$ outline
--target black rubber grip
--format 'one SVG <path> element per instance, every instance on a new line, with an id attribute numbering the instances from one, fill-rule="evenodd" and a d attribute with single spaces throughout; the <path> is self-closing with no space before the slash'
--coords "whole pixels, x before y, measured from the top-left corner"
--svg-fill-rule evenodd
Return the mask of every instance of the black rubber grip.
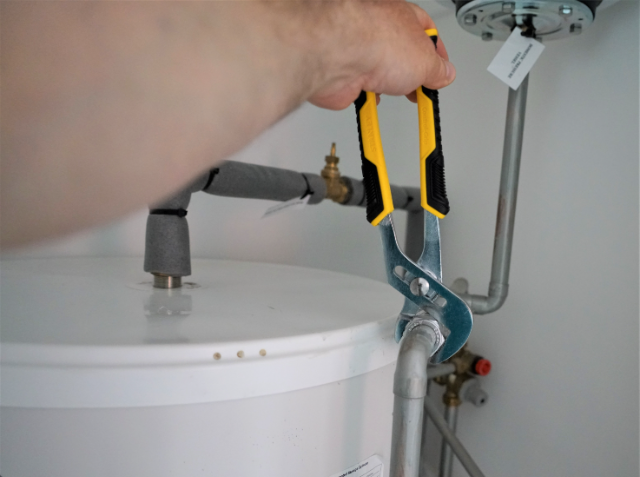
<path id="1" fill-rule="evenodd" d="M 363 144 L 361 122 L 360 112 L 367 99 L 366 91 L 362 91 L 360 95 L 356 100 L 355 105 L 357 117 L 359 143 L 360 147 L 362 165 L 363 183 L 365 191 L 366 203 L 366 218 L 371 224 L 384 210 L 384 206 L 377 166 L 365 157 Z"/>
<path id="2" fill-rule="evenodd" d="M 429 205 L 444 215 L 448 214 L 450 207 L 446 191 L 444 164 L 441 133 L 439 103 L 439 94 L 437 90 L 428 89 L 423 86 L 422 91 L 432 102 L 433 106 L 436 146 L 435 150 L 426 158 L 426 168 L 427 200 Z"/>

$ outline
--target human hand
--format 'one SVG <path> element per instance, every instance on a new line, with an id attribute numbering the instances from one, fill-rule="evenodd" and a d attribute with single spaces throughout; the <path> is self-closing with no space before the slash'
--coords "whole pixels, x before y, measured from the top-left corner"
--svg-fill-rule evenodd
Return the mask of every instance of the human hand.
<path id="1" fill-rule="evenodd" d="M 455 69 L 448 59 L 446 48 L 440 38 L 436 48 L 424 30 L 435 28 L 435 24 L 428 14 L 417 5 L 401 1 L 387 2 L 348 2 L 343 6 L 348 10 L 342 16 L 343 20 L 336 26 L 343 34 L 330 36 L 331 44 L 326 44 L 325 76 L 309 99 L 311 103 L 324 108 L 336 110 L 344 109 L 353 103 L 362 90 L 373 91 L 379 94 L 406 95 L 411 101 L 416 102 L 415 90 L 422 85 L 432 89 L 438 89 L 449 85 L 455 78 Z"/>

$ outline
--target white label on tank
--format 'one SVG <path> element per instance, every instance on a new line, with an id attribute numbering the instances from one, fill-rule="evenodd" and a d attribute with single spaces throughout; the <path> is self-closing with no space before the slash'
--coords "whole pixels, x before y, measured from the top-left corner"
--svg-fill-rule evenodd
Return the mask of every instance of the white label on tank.
<path id="1" fill-rule="evenodd" d="M 302 198 L 297 198 L 291 199 L 285 202 L 279 203 L 275 205 L 268 208 L 265 212 L 262 218 L 267 218 L 287 211 L 294 210 L 299 210 L 305 208 L 311 196 L 310 194 Z"/>
<path id="2" fill-rule="evenodd" d="M 488 71 L 505 83 L 511 88 L 516 90 L 532 68 L 544 49 L 544 45 L 535 39 L 522 36 L 520 28 L 515 28 L 511 34 L 488 67 Z"/>
<path id="3" fill-rule="evenodd" d="M 380 456 L 376 455 L 372 455 L 372 456 L 361 462 L 341 472 L 332 475 L 329 477 L 383 477 L 383 462 Z"/>

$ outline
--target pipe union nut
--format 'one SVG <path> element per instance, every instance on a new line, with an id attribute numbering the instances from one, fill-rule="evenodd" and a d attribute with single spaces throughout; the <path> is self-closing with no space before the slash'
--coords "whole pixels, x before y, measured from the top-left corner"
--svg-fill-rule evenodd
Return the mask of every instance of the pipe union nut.
<path id="1" fill-rule="evenodd" d="M 432 319 L 419 318 L 415 318 L 407 324 L 405 331 L 405 335 L 409 333 L 412 330 L 419 326 L 425 326 L 429 328 L 433 333 L 434 337 L 434 345 L 433 350 L 430 357 L 434 355 L 441 347 L 444 344 L 445 338 L 441 330 L 438 322 Z"/>

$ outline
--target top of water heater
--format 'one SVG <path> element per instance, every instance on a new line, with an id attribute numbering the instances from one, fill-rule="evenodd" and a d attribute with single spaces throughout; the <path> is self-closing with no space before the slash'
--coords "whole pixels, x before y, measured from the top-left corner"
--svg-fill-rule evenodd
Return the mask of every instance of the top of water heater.
<path id="1" fill-rule="evenodd" d="M 0 373 L 2 377 L 1 406 L 49 408 L 107 408 L 189 404 L 239 399 L 299 390 L 339 381 L 375 370 L 396 361 L 398 346 L 393 339 L 397 312 L 402 307 L 402 297 L 385 283 L 333 272 L 280 265 L 227 261 L 195 260 L 197 273 L 180 290 L 153 289 L 140 259 L 67 259 L 3 260 L 1 267 L 1 344 Z"/>

